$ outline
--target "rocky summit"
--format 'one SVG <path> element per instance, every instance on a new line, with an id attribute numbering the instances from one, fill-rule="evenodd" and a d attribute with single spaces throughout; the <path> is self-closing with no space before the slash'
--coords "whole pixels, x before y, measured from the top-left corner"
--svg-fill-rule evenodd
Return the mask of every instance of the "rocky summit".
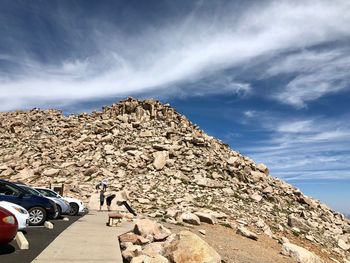
<path id="1" fill-rule="evenodd" d="M 29 111 L 6 112 L 0 113 L 0 178 L 40 186 L 47 186 L 51 183 L 64 183 L 66 192 L 88 202 L 97 184 L 104 178 L 108 178 L 109 184 L 108 191 L 117 192 L 124 191 L 132 207 L 139 213 L 168 222 L 198 225 L 204 223 L 226 225 L 235 228 L 237 232 L 254 240 L 264 233 L 272 238 L 278 239 L 288 236 L 311 246 L 315 246 L 331 257 L 345 260 L 350 258 L 350 221 L 320 202 L 304 195 L 301 191 L 277 178 L 271 176 L 265 164 L 260 164 L 232 149 L 226 144 L 206 134 L 169 105 L 155 100 L 138 101 L 132 97 L 108 107 L 104 107 L 101 112 L 64 116 L 61 111 L 33 109 Z M 284 245 L 285 255 L 297 247 Z M 187 237 L 185 232 L 178 238 Z"/>

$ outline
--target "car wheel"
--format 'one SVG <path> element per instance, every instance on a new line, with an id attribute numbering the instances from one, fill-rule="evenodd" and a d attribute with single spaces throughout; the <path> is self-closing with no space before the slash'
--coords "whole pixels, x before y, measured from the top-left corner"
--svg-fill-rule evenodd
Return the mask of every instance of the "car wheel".
<path id="1" fill-rule="evenodd" d="M 73 215 L 74 216 L 78 214 L 79 210 L 79 206 L 75 203 L 70 203 L 70 206 L 71 208 L 69 212 L 69 215 Z"/>
<path id="2" fill-rule="evenodd" d="M 59 217 L 61 216 L 62 212 L 62 208 L 58 205 L 57 206 L 57 210 L 58 210 L 56 214 L 55 212 L 54 219 L 60 218 Z"/>
<path id="3" fill-rule="evenodd" d="M 46 219 L 46 213 L 45 209 L 44 209 L 40 207 L 33 207 L 28 210 L 29 216 L 29 225 L 35 226 L 43 224 Z"/>

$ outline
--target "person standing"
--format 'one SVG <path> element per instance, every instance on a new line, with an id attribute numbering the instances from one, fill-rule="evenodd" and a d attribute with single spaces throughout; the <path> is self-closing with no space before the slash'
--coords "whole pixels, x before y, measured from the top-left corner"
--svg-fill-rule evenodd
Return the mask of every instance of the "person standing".
<path id="1" fill-rule="evenodd" d="M 106 189 L 108 186 L 108 178 L 104 178 L 101 182 L 102 188 L 105 192 L 106 190 Z"/>
<path id="2" fill-rule="evenodd" d="M 100 192 L 100 207 L 99 211 L 101 211 L 103 204 L 104 206 L 104 201 L 105 197 L 104 192 L 102 189 Z"/>

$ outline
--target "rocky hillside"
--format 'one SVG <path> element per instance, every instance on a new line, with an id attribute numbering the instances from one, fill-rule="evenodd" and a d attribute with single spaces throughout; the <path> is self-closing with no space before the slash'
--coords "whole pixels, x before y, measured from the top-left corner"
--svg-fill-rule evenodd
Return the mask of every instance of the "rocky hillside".
<path id="1" fill-rule="evenodd" d="M 223 224 L 232 225 L 236 224 L 245 225 L 258 233 L 264 232 L 272 237 L 279 237 L 289 233 L 323 248 L 330 253 L 343 258 L 350 257 L 350 222 L 343 215 L 332 210 L 318 201 L 308 197 L 292 186 L 269 175 L 269 169 L 263 164 L 257 164 L 249 158 L 230 148 L 224 143 L 206 134 L 191 122 L 168 105 L 164 105 L 154 100 L 140 101 L 130 98 L 112 106 L 103 108 L 102 112 L 65 116 L 59 110 L 33 110 L 0 113 L 0 177 L 13 181 L 20 181 L 33 185 L 47 185 L 51 183 L 64 183 L 67 192 L 88 201 L 95 186 L 106 176 L 109 180 L 111 191 L 127 191 L 132 205 L 136 211 L 169 221 L 181 220 L 185 221 L 193 216 L 200 218 L 203 213 L 209 214 Z"/>

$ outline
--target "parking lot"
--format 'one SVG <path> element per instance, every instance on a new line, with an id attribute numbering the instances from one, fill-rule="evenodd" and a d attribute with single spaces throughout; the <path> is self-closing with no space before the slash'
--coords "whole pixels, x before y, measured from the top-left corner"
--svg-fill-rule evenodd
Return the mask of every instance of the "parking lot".
<path id="1" fill-rule="evenodd" d="M 61 219 L 55 220 L 50 220 L 54 225 L 54 229 L 48 229 L 43 226 L 33 227 L 29 227 L 24 234 L 29 243 L 29 250 L 20 250 L 17 245 L 15 240 L 8 245 L 0 246 L 0 263 L 5 263 L 22 262 L 20 263 L 32 262 L 52 241 L 63 231 L 82 216 L 64 216 L 70 219 L 69 221 L 65 221 Z"/>

